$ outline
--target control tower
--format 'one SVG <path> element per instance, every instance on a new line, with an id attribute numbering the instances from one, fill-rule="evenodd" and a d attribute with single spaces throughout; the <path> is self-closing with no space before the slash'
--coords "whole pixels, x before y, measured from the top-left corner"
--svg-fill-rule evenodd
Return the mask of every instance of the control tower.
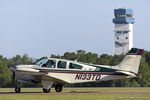
<path id="1" fill-rule="evenodd" d="M 115 33 L 115 53 L 116 55 L 125 54 L 133 47 L 133 26 L 134 20 L 133 15 L 133 11 L 132 9 L 118 8 L 120 9 L 116 9 L 115 8 L 114 13 L 115 18 L 113 18 L 113 22 L 115 25 L 115 31 L 114 29 Z"/>

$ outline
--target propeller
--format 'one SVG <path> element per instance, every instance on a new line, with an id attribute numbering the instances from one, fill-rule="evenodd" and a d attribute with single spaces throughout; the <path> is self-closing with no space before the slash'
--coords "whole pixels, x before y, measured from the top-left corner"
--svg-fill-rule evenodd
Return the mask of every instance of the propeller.
<path id="1" fill-rule="evenodd" d="M 12 84 L 14 87 L 15 79 L 15 73 L 14 71 L 12 77 L 13 81 L 12 79 Z"/>
<path id="2" fill-rule="evenodd" d="M 15 74 L 16 66 L 12 66 L 14 67 L 10 67 L 10 69 L 12 72 L 12 86 L 14 86 L 15 82 Z"/>

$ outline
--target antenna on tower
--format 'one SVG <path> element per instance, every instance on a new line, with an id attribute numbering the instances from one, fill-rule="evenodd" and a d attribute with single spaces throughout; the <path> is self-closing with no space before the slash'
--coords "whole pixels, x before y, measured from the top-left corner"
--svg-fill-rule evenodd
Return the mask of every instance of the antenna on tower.
<path id="1" fill-rule="evenodd" d="M 74 60 L 76 61 L 74 62 L 77 62 L 78 58 Z"/>

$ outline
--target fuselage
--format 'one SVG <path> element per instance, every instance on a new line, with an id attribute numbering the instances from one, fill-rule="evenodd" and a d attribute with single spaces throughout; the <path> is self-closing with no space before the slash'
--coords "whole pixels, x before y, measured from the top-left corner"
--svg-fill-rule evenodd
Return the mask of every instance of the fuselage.
<path id="1" fill-rule="evenodd" d="M 120 71 L 118 68 L 118 66 L 111 66 L 97 65 L 85 63 L 68 60 L 54 58 L 51 58 L 47 59 L 37 62 L 37 64 L 33 65 L 19 65 L 10 69 L 13 71 L 14 71 L 18 80 L 18 81 L 22 82 L 33 83 L 40 83 L 42 80 L 51 81 L 55 83 L 67 84 L 74 83 L 93 82 L 98 81 L 102 81 L 118 79 L 133 77 L 137 76 L 135 75 L 137 74 L 133 74 L 129 76 L 124 74 L 116 73 L 116 72 Z"/>

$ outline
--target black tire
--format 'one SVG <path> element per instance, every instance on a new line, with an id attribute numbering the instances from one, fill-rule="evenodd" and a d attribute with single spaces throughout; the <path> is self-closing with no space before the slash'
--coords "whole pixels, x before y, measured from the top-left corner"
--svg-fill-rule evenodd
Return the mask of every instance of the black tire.
<path id="1" fill-rule="evenodd" d="M 58 92 L 62 92 L 63 86 L 64 85 L 56 85 L 55 87 L 55 91 Z"/>
<path id="2" fill-rule="evenodd" d="M 15 90 L 16 93 L 20 93 L 21 89 L 20 87 L 16 87 Z"/>
<path id="3" fill-rule="evenodd" d="M 51 89 L 44 89 L 43 87 L 43 92 L 45 93 L 49 93 Z"/>

